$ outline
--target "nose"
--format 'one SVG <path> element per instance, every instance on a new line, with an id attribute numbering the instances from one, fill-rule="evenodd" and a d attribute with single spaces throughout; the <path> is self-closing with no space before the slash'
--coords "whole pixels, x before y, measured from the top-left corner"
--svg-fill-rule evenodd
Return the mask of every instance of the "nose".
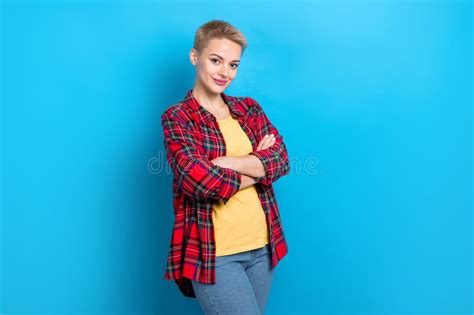
<path id="1" fill-rule="evenodd" d="M 222 65 L 219 70 L 219 75 L 221 75 L 221 76 L 226 78 L 228 75 L 228 71 L 226 66 L 224 65 Z"/>

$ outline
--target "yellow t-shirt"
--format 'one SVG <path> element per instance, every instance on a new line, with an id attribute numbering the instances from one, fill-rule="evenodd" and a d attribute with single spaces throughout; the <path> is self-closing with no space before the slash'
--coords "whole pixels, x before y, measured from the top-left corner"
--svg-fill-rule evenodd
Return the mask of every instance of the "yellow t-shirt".
<path id="1" fill-rule="evenodd" d="M 214 203 L 212 216 L 215 234 L 216 246 L 216 256 L 228 255 L 262 247 L 269 243 L 269 236 L 265 214 L 256 190 L 255 186 L 252 185 L 244 189 L 240 190 L 230 198 L 226 205 L 221 201 Z M 252 151 L 252 144 L 238 122 L 229 115 L 227 118 L 217 121 L 226 143 L 226 156 L 239 156 L 246 155 Z"/>

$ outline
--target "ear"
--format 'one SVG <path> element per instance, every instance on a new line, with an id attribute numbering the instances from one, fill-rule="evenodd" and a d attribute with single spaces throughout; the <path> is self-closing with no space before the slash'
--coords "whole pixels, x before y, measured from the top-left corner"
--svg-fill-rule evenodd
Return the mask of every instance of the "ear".
<path id="1" fill-rule="evenodd" d="M 197 50 L 196 52 L 195 48 L 192 48 L 189 54 L 190 60 L 190 62 L 194 65 L 196 65 L 197 61 Z"/>

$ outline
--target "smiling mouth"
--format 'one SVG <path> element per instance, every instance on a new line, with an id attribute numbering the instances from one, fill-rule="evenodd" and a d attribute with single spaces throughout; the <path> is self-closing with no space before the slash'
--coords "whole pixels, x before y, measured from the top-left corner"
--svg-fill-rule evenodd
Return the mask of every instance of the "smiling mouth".
<path id="1" fill-rule="evenodd" d="M 225 85 L 227 81 L 223 81 L 219 80 L 213 78 L 213 80 L 217 83 L 215 84 L 221 85 Z"/>

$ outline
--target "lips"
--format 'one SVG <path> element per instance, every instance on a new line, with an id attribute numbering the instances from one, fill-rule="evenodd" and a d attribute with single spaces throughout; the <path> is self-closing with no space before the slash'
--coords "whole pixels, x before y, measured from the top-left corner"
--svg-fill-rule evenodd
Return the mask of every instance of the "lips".
<path id="1" fill-rule="evenodd" d="M 227 81 L 218 80 L 213 78 L 214 82 L 218 85 L 222 86 L 226 84 Z"/>

